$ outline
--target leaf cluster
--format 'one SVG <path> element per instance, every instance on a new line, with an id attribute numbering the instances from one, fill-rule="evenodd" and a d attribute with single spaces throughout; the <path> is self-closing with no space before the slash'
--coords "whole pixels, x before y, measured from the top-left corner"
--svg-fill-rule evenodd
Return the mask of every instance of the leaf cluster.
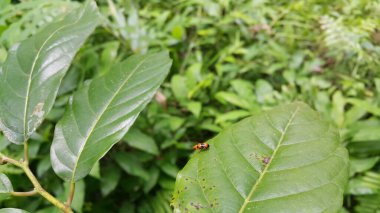
<path id="1" fill-rule="evenodd" d="M 116 212 L 122 209 L 133 209 L 137 212 L 148 212 L 155 208 L 166 213 L 169 203 L 163 201 L 170 196 L 168 192 L 173 189 L 176 174 L 186 163 L 195 142 L 206 141 L 235 122 L 250 115 L 283 103 L 301 100 L 307 103 L 340 128 L 340 134 L 350 154 L 350 181 L 345 193 L 344 205 L 345 211 L 370 212 L 380 209 L 375 200 L 379 197 L 380 153 L 380 75 L 379 71 L 380 45 L 379 1 L 287 1 L 209 0 L 167 1 L 145 0 L 141 1 L 99 1 L 100 12 L 105 18 L 101 25 L 79 51 L 61 84 L 56 101 L 51 111 L 36 133 L 31 136 L 30 151 L 31 165 L 43 180 L 43 184 L 57 194 L 63 194 L 68 187 L 57 180 L 51 168 L 48 155 L 55 125 L 62 116 L 70 97 L 76 90 L 85 87 L 86 80 L 108 73 L 112 64 L 119 62 L 132 53 L 142 53 L 155 49 L 168 48 L 173 59 L 173 70 L 155 97 L 155 101 L 148 105 L 127 135 L 91 171 L 91 177 L 84 178 L 83 185 L 85 202 L 78 203 L 78 210 L 95 212 L 107 210 Z M 41 11 L 36 6 L 38 1 L 27 1 L 17 4 L 4 3 L 6 7 L 0 7 L 0 62 L 4 62 L 9 46 L 35 33 L 50 21 L 48 13 L 59 17 L 61 7 L 41 4 Z M 41 200 L 24 198 L 5 201 L 2 205 L 21 207 L 31 211 L 48 205 Z M 7 166 L 1 166 L 0 170 L 10 175 L 15 188 L 22 189 L 25 179 L 18 176 L 20 170 Z M 13 156 L 20 159 L 23 151 L 2 139 L 0 147 L 3 153 L 18 153 Z M 48 4 L 63 4 L 73 8 L 79 5 L 70 1 L 55 1 Z"/>

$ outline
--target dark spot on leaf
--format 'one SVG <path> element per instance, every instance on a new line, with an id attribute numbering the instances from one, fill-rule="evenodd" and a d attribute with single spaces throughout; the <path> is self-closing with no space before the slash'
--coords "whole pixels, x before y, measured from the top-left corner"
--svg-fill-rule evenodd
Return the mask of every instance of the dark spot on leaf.
<path id="1" fill-rule="evenodd" d="M 271 158 L 269 157 L 265 157 L 262 159 L 262 163 L 266 165 L 269 163 Z"/>
<path id="2" fill-rule="evenodd" d="M 198 210 L 203 207 L 199 204 L 200 203 L 195 204 L 191 202 L 190 205 L 191 205 L 197 210 Z"/>

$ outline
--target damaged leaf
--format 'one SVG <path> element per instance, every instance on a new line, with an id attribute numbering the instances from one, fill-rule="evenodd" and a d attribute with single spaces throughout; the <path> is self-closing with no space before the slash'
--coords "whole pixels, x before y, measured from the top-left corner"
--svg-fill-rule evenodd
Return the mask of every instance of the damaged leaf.
<path id="1" fill-rule="evenodd" d="M 172 203 L 176 212 L 253 212 L 257 213 L 278 212 L 337 212 L 342 206 L 344 188 L 348 178 L 348 157 L 347 150 L 342 146 L 337 129 L 328 122 L 322 119 L 318 114 L 303 103 L 295 103 L 275 108 L 270 111 L 254 115 L 237 123 L 224 131 L 209 141 L 210 149 L 203 151 L 198 151 L 178 174 Z"/>
<path id="2" fill-rule="evenodd" d="M 31 135 L 39 126 L 52 107 L 62 79 L 70 65 L 76 53 L 87 38 L 93 31 L 100 21 L 98 9 L 94 1 L 90 1 L 84 7 L 70 13 L 62 19 L 48 25 L 38 33 L 26 40 L 10 48 L 7 58 L 0 72 L 0 129 L 10 141 L 17 144 L 21 144 L 28 139 Z"/>

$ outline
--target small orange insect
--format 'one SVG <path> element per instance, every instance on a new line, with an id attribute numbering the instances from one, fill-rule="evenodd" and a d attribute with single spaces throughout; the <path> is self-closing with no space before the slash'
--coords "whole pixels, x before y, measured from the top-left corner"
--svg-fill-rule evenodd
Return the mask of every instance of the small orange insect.
<path id="1" fill-rule="evenodd" d="M 209 144 L 207 143 L 199 143 L 193 146 L 193 150 L 205 150 L 209 148 Z"/>

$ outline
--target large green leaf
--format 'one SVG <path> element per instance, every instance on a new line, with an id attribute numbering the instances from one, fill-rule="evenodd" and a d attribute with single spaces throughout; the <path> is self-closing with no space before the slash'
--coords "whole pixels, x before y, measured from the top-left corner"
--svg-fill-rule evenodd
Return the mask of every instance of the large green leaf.
<path id="1" fill-rule="evenodd" d="M 62 19 L 48 25 L 40 32 L 28 39 L 12 47 L 9 51 L 8 56 L 0 72 L 0 128 L 10 141 L 19 144 L 24 143 L 41 123 L 51 109 L 53 104 L 62 79 L 70 65 L 73 58 L 80 47 L 98 24 L 100 18 L 95 2 L 91 1 L 84 6 L 85 7 L 70 13 Z"/>
<path id="2" fill-rule="evenodd" d="M 173 204 L 176 212 L 241 212 L 335 212 L 342 206 L 343 192 L 348 176 L 348 157 L 346 149 L 341 145 L 337 129 L 321 118 L 318 114 L 303 103 L 295 103 L 287 105 L 247 118 L 227 129 L 209 141 L 210 148 L 194 154 L 183 170 L 178 174 L 173 198 Z"/>
<path id="3" fill-rule="evenodd" d="M 3 200 L 9 198 L 10 194 L 13 190 L 13 188 L 11 182 L 7 176 L 5 174 L 1 173 L 0 174 L 0 200 Z"/>
<path id="4" fill-rule="evenodd" d="M 123 137 L 135 120 L 140 112 L 151 99 L 162 82 L 168 73 L 171 64 L 171 60 L 167 52 L 162 52 L 132 56 L 123 62 L 115 65 L 108 73 L 95 79 L 76 93 L 73 98 L 65 114 L 56 127 L 53 143 L 51 149 L 51 159 L 54 171 L 63 179 L 69 181 L 76 181 L 82 178 L 88 174 L 93 166 L 101 157 L 105 155 L 110 148 Z"/>

